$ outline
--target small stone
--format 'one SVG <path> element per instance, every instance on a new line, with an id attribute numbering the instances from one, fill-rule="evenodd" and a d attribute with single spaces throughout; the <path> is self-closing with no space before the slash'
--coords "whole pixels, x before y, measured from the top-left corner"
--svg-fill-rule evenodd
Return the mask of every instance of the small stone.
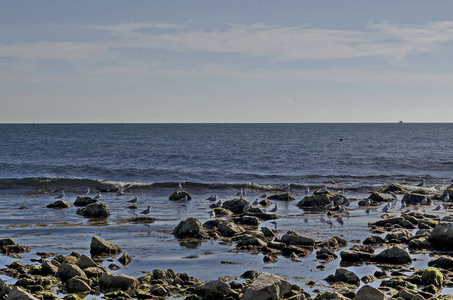
<path id="1" fill-rule="evenodd" d="M 99 237 L 94 236 L 91 241 L 90 248 L 90 250 L 91 254 L 95 255 L 104 254 L 115 254 L 119 253 L 123 250 L 122 249 L 116 245 L 106 240 Z"/>
<path id="2" fill-rule="evenodd" d="M 126 252 L 117 260 L 124 266 L 127 266 L 132 261 L 132 257 Z"/>

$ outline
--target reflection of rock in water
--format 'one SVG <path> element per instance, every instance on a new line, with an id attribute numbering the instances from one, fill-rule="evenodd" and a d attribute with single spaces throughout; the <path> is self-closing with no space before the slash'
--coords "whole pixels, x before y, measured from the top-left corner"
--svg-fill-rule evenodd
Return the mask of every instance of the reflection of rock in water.
<path id="1" fill-rule="evenodd" d="M 180 246 L 185 247 L 189 249 L 195 249 L 200 247 L 202 243 L 198 240 L 187 240 L 179 242 Z"/>

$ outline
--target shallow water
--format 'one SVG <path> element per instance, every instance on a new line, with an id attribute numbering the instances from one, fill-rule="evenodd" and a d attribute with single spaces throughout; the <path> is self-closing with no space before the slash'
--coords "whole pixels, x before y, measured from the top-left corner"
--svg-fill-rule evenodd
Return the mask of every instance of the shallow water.
<path id="1" fill-rule="evenodd" d="M 31 246 L 32 252 L 24 254 L 23 263 L 30 263 L 30 259 L 37 258 L 36 252 L 49 252 L 67 255 L 74 251 L 89 255 L 89 247 L 92 236 L 96 235 L 115 243 L 132 256 L 133 260 L 129 266 L 121 268 L 118 272 L 138 277 L 154 269 L 172 269 L 176 272 L 186 272 L 191 276 L 205 280 L 216 279 L 221 276 L 237 277 L 247 270 L 253 269 L 269 272 L 286 278 L 291 282 L 299 284 L 307 291 L 328 289 L 329 285 L 322 279 L 335 272 L 340 265 L 340 258 L 327 263 L 325 271 L 316 268 L 320 263 L 316 258 L 315 252 L 296 263 L 282 256 L 277 263 L 263 263 L 263 254 L 255 254 L 231 252 L 235 245 L 212 240 L 188 245 L 179 242 L 171 233 L 180 221 L 190 217 L 196 217 L 202 222 L 207 221 L 210 201 L 204 200 L 214 192 L 192 193 L 193 200 L 187 203 L 170 202 L 167 197 L 173 192 L 174 188 L 161 188 L 150 191 L 129 190 L 129 194 L 138 194 L 139 200 L 137 212 L 144 210 L 148 204 L 151 208 L 150 216 L 157 219 L 153 224 L 138 224 L 122 223 L 125 219 L 136 216 L 136 212 L 127 208 L 127 201 L 133 197 L 129 195 L 115 199 L 113 193 L 104 193 L 101 200 L 107 204 L 112 215 L 105 224 L 93 222 L 76 214 L 77 207 L 73 207 L 63 210 L 56 210 L 44 207 L 54 201 L 56 193 L 48 194 L 12 191 L 4 190 L 0 191 L 0 232 L 3 237 L 10 237 L 20 244 Z M 302 235 L 313 237 L 317 242 L 336 236 L 342 236 L 350 241 L 355 239 L 359 245 L 369 234 L 368 223 L 378 220 L 382 214 L 380 206 L 366 214 L 364 209 L 357 206 L 357 201 L 353 201 L 349 210 L 341 219 L 334 218 L 328 219 L 324 212 L 305 211 L 295 206 L 301 198 L 301 193 L 292 193 L 297 201 L 279 202 L 278 220 L 263 222 L 259 225 L 275 229 L 280 236 L 290 229 Z M 379 268 L 374 265 L 360 265 L 347 267 L 360 277 L 373 274 Z M 411 264 L 415 267 L 425 269 L 429 260 L 428 254 L 412 255 L 418 259 Z M 222 200 L 232 199 L 234 193 L 229 190 L 216 191 Z M 16 260 L 5 256 L 0 256 L 0 265 L 6 265 Z M 250 191 L 246 198 L 252 200 L 260 195 L 262 191 Z M 369 194 L 346 194 L 346 197 L 365 199 Z M 77 195 L 73 193 L 67 193 L 65 200 L 72 203 Z M 107 266 L 113 262 L 120 265 L 115 258 L 103 261 L 103 265 Z M 312 279 L 318 284 L 311 287 L 305 284 Z M 399 215 L 398 209 L 394 209 L 392 213 Z M 379 280 L 370 285 L 379 286 Z M 447 211 L 441 211 L 440 215 L 447 215 Z M 344 250 L 347 249 L 355 243 L 351 242 Z M 24 205 L 29 209 L 17 209 Z M 425 210 L 432 210 L 433 206 Z M 221 261 L 232 262 L 226 264 Z"/>

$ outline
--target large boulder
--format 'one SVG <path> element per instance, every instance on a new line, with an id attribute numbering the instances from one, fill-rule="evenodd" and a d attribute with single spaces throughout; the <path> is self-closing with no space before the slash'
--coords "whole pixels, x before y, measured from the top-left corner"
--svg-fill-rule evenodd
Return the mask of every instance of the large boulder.
<path id="1" fill-rule="evenodd" d="M 81 269 L 85 269 L 91 267 L 96 267 L 100 266 L 89 257 L 85 255 L 81 255 L 80 259 L 77 261 L 76 265 L 80 267 Z"/>
<path id="2" fill-rule="evenodd" d="M 77 276 L 70 279 L 69 279 L 67 283 L 66 288 L 69 293 L 81 293 L 90 292 L 91 288 L 89 284 L 90 280 L 86 279 Z"/>
<path id="3" fill-rule="evenodd" d="M 244 207 L 248 204 L 250 204 L 248 200 L 244 199 L 231 199 L 233 200 L 228 200 L 223 203 L 222 206 L 222 207 L 231 211 L 234 213 L 243 213 Z"/>
<path id="4" fill-rule="evenodd" d="M 86 206 L 90 204 L 98 202 L 98 200 L 88 196 L 77 196 L 77 197 L 74 203 L 74 206 Z"/>
<path id="5" fill-rule="evenodd" d="M 452 258 L 449 256 L 441 256 L 437 258 L 428 262 L 428 266 L 439 268 L 441 268 L 449 270 L 449 269 L 453 268 L 453 258 Z"/>
<path id="6" fill-rule="evenodd" d="M 262 272 L 253 282 L 250 286 L 247 287 L 244 293 L 240 299 L 241 300 L 269 299 L 281 299 L 286 293 L 290 291 L 291 287 L 290 283 L 280 277 L 266 272 Z"/>
<path id="7" fill-rule="evenodd" d="M 121 252 L 122 250 L 120 247 L 106 240 L 99 237 L 93 236 L 91 241 L 90 248 L 90 252 L 92 255 L 111 254 L 117 254 Z"/>
<path id="8" fill-rule="evenodd" d="M 87 205 L 86 207 L 79 208 L 76 213 L 79 214 L 85 217 L 90 218 L 107 218 L 111 215 L 110 214 L 109 210 L 106 204 L 101 202 L 98 202 Z"/>
<path id="9" fill-rule="evenodd" d="M 16 286 L 10 291 L 8 295 L 7 300 L 40 300 L 31 294 Z"/>
<path id="10" fill-rule="evenodd" d="M 296 200 L 287 192 L 285 193 L 279 194 L 275 194 L 268 197 L 266 198 L 270 200 L 287 201 L 291 201 Z"/>
<path id="11" fill-rule="evenodd" d="M 284 235 L 283 235 L 280 241 L 288 245 L 305 246 L 315 246 L 315 241 L 314 239 L 310 237 L 306 237 L 302 236 L 291 230 L 290 230 Z"/>
<path id="12" fill-rule="evenodd" d="M 433 267 L 428 267 L 428 268 L 424 270 L 421 276 L 421 278 L 422 284 L 427 285 L 433 284 L 437 287 L 441 287 L 443 284 L 443 276 L 441 272 L 437 268 Z"/>
<path id="13" fill-rule="evenodd" d="M 114 291 L 118 290 L 127 291 L 134 290 L 137 286 L 138 280 L 134 277 L 122 274 L 115 274 L 103 273 L 99 279 L 99 284 L 101 291 Z"/>
<path id="14" fill-rule="evenodd" d="M 336 270 L 334 277 L 334 281 L 337 282 L 344 282 L 350 284 L 359 286 L 360 284 L 360 279 L 355 273 L 344 268 L 340 268 Z"/>
<path id="15" fill-rule="evenodd" d="M 379 192 L 375 191 L 373 191 L 368 198 L 369 199 L 373 201 L 380 202 L 388 202 L 395 201 L 393 200 L 395 199 L 382 196 Z"/>
<path id="16" fill-rule="evenodd" d="M 390 183 L 390 184 L 386 186 L 382 189 L 382 193 L 394 193 L 399 194 L 408 192 L 401 184 L 397 183 Z"/>
<path id="17" fill-rule="evenodd" d="M 196 288 L 196 293 L 206 300 L 214 300 L 233 299 L 237 299 L 239 296 L 237 292 L 231 289 L 229 285 L 221 280 L 216 280 L 207 282 L 203 285 Z"/>
<path id="18" fill-rule="evenodd" d="M 205 234 L 203 227 L 201 223 L 198 219 L 194 218 L 188 218 L 187 220 L 181 221 L 173 231 L 173 233 L 176 237 L 181 238 L 202 238 L 206 235 Z"/>
<path id="19" fill-rule="evenodd" d="M 375 288 L 368 285 L 364 285 L 358 290 L 354 299 L 355 300 L 386 300 L 387 296 L 381 291 Z"/>
<path id="20" fill-rule="evenodd" d="M 453 223 L 451 222 L 439 222 L 434 228 L 431 233 L 429 237 L 430 241 L 437 247 L 446 249 L 448 248 L 452 248 L 453 246 Z"/>
<path id="21" fill-rule="evenodd" d="M 404 264 L 412 262 L 412 258 L 411 257 L 407 251 L 401 248 L 394 246 L 394 247 L 387 249 L 376 255 L 373 259 L 373 260 L 381 263 L 394 264 Z"/>

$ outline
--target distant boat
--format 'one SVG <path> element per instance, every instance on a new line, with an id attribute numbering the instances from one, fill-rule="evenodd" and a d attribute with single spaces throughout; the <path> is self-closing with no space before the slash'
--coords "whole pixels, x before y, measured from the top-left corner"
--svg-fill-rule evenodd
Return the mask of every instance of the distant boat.
<path id="1" fill-rule="evenodd" d="M 400 124 L 401 124 L 404 122 L 402 121 L 397 122 Z"/>

